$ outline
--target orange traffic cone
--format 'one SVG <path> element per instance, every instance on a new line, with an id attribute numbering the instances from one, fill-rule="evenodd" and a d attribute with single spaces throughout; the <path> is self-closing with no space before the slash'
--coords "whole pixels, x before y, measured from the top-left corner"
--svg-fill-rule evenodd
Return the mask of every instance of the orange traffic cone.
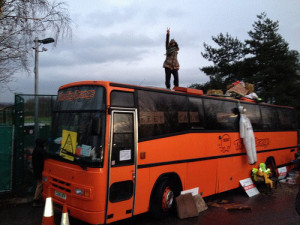
<path id="1" fill-rule="evenodd" d="M 46 200 L 45 205 L 43 218 L 42 223 L 42 225 L 55 225 L 54 220 L 53 203 L 52 204 L 51 190 L 52 189 L 48 188 L 48 191 Z"/>
<path id="2" fill-rule="evenodd" d="M 70 225 L 69 222 L 69 218 L 67 209 L 67 205 L 65 204 L 64 203 L 63 208 L 61 220 L 61 225 Z"/>

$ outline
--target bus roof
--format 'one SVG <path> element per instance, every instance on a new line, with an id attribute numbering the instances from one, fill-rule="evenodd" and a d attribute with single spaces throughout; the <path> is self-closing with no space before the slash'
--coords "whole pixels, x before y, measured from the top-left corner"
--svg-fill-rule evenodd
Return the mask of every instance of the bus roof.
<path id="1" fill-rule="evenodd" d="M 269 106 L 282 107 L 287 108 L 294 109 L 294 107 L 278 105 L 271 104 L 263 102 L 257 102 L 253 100 L 240 99 L 231 97 L 214 95 L 208 95 L 204 94 L 202 90 L 190 88 L 182 87 L 176 87 L 172 90 L 164 88 L 156 87 L 143 86 L 128 84 L 119 83 L 108 81 L 90 81 L 86 80 L 88 81 L 82 81 L 74 82 L 60 86 L 58 90 L 62 90 L 70 87 L 81 86 L 89 85 L 102 86 L 109 86 L 126 88 L 133 89 L 147 90 L 150 91 L 167 92 L 175 94 L 195 95 L 202 96 L 208 98 L 221 99 L 219 100 L 239 101 L 245 103 L 249 103 L 262 105 Z"/>

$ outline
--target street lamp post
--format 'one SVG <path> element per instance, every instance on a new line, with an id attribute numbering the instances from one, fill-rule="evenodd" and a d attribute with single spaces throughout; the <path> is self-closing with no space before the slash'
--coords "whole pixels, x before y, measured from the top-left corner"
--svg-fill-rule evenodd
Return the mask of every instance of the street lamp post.
<path id="1" fill-rule="evenodd" d="M 35 97 L 34 112 L 34 125 L 35 123 L 34 133 L 35 141 L 39 136 L 39 128 L 38 111 L 39 106 L 38 103 L 38 86 L 39 70 L 38 65 L 39 67 L 39 48 L 40 44 L 48 44 L 54 42 L 54 39 L 52 38 L 48 38 L 41 40 L 37 39 L 39 38 L 37 36 L 34 41 L 35 43 L 35 48 L 34 46 L 35 52 L 35 64 L 34 68 L 35 78 L 34 93 Z M 41 52 L 46 51 L 46 50 L 44 47 Z"/>

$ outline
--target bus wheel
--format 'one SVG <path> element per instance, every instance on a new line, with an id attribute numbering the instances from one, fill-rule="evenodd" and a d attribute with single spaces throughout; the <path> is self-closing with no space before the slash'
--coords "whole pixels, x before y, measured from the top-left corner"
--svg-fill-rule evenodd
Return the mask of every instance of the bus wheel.
<path id="1" fill-rule="evenodd" d="M 276 172 L 276 167 L 277 169 L 275 161 L 273 157 L 269 157 L 269 159 L 268 157 L 265 163 L 266 164 L 266 168 L 269 168 L 271 170 L 271 174 L 270 178 L 274 183 L 275 190 L 277 188 L 278 180 Z"/>
<path id="2" fill-rule="evenodd" d="M 267 169 L 268 167 L 271 171 L 271 178 L 277 177 L 276 170 L 276 165 L 273 158 L 269 157 L 269 159 L 268 157 L 265 163 Z"/>
<path id="3" fill-rule="evenodd" d="M 171 188 L 169 187 L 171 186 L 167 186 L 164 191 L 162 199 L 162 210 L 166 212 L 173 206 L 174 196 L 174 194 Z"/>
<path id="4" fill-rule="evenodd" d="M 167 215 L 175 209 L 175 195 L 176 197 L 175 189 L 175 185 L 167 178 L 163 178 L 158 184 L 155 188 L 153 193 L 152 194 L 150 204 L 150 212 L 152 216 L 158 219 L 164 218 Z"/>

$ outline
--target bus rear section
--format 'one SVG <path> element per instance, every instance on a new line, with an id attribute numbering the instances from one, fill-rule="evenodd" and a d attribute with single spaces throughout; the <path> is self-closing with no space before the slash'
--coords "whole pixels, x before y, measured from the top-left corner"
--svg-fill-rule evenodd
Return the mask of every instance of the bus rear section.
<path id="1" fill-rule="evenodd" d="M 178 194 L 177 189 L 187 190 L 197 188 L 203 196 L 207 196 L 240 187 L 239 181 L 251 177 L 252 168 L 258 168 L 259 163 L 266 163 L 275 175 L 277 167 L 286 166 L 290 169 L 292 165 L 291 163 L 298 148 L 295 113 L 293 108 L 277 106 L 263 103 L 258 104 L 232 99 L 176 92 L 159 91 L 139 88 L 137 92 L 139 120 L 139 155 L 137 177 L 137 205 L 146 210 L 155 192 L 163 187 L 166 180 L 174 193 Z M 255 137 L 257 161 L 253 166 L 249 164 L 245 148 L 239 132 L 239 115 L 238 108 L 239 104 L 247 109 L 246 114 L 251 121 Z M 163 200 L 165 195 L 154 197 Z M 141 176 L 146 178 L 139 182 Z"/>

